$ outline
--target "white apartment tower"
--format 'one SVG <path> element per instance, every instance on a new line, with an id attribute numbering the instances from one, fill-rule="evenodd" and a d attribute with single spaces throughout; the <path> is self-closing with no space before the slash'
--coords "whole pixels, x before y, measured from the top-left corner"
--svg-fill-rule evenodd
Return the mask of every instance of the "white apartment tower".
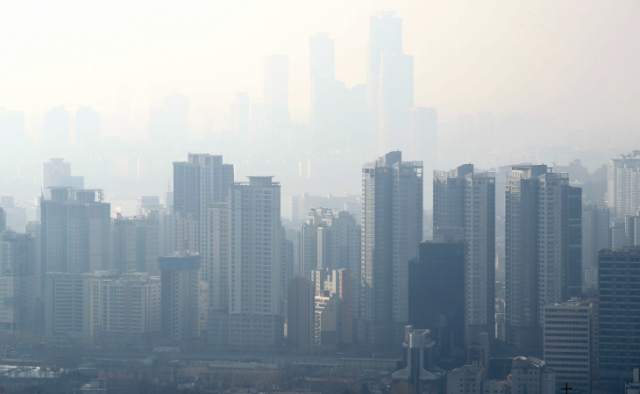
<path id="1" fill-rule="evenodd" d="M 542 329 L 544 321 L 544 308 L 547 303 L 561 302 L 568 299 L 569 285 L 569 273 L 581 277 L 581 273 L 570 272 L 569 257 L 569 244 L 570 194 L 575 192 L 569 185 L 569 176 L 565 173 L 554 173 L 544 165 L 516 165 L 506 174 L 505 219 L 506 248 L 505 257 L 506 281 L 505 317 L 506 340 L 520 349 L 531 349 L 542 350 Z"/>
<path id="2" fill-rule="evenodd" d="M 375 161 L 362 165 L 362 252 L 358 315 L 358 341 L 371 346 L 403 343 L 404 329 L 408 320 L 408 262 L 418 256 L 419 243 L 422 239 L 423 193 L 422 162 L 403 162 L 401 151 L 389 152 Z"/>
<path id="3" fill-rule="evenodd" d="M 636 150 L 627 155 L 619 155 L 617 158 L 609 160 L 607 182 L 608 180 L 608 206 L 615 217 L 623 218 L 627 215 L 636 215 L 640 208 L 640 150 Z"/>
<path id="4" fill-rule="evenodd" d="M 93 338 L 92 300 L 92 274 L 86 273 L 70 273 L 55 272 L 46 274 L 46 282 L 44 295 L 45 305 L 45 333 L 48 343 L 64 343 L 68 342 L 80 344 L 90 343 Z"/>
<path id="5" fill-rule="evenodd" d="M 159 337 L 161 330 L 161 286 L 159 277 L 149 277 L 149 273 L 138 273 L 128 274 L 118 278 L 110 277 L 107 272 L 95 272 L 92 289 L 92 305 L 93 331 L 94 339 L 102 342 L 132 344 L 140 344 Z"/>
<path id="6" fill-rule="evenodd" d="M 473 164 L 465 164 L 449 172 L 435 171 L 433 181 L 433 225 L 433 229 L 459 228 L 463 230 L 465 246 L 465 340 L 467 344 L 477 342 L 479 334 L 484 332 L 494 338 L 495 258 L 495 177 L 493 172 L 475 173 Z"/>
<path id="7" fill-rule="evenodd" d="M 212 299 L 214 312 L 209 320 L 209 339 L 212 344 L 223 346 L 271 346 L 282 342 L 284 326 L 284 300 L 286 296 L 281 285 L 283 265 L 280 214 L 280 185 L 272 180 L 272 176 L 250 176 L 248 182 L 236 182 L 230 186 L 228 208 L 221 205 L 211 208 L 212 243 L 220 245 L 220 253 L 217 258 L 219 277 L 228 276 L 228 291 L 222 290 Z M 223 254 L 225 248 L 228 254 Z"/>

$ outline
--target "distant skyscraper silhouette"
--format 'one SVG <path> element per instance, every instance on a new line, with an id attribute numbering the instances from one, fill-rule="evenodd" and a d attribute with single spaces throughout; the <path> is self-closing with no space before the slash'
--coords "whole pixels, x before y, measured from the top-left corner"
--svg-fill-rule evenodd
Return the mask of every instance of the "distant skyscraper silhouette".
<path id="1" fill-rule="evenodd" d="M 245 92 L 238 92 L 236 95 L 236 100 L 232 107 L 233 109 L 232 115 L 233 119 L 233 129 L 235 138 L 241 141 L 245 141 L 249 138 L 250 122 L 250 102 L 248 94 Z"/>
<path id="2" fill-rule="evenodd" d="M 422 162 L 403 162 L 401 151 L 389 152 L 375 161 L 362 165 L 362 252 L 361 279 L 358 327 L 358 341 L 371 346 L 397 344 L 403 341 L 404 327 L 408 321 L 408 264 L 411 259 L 418 257 L 419 244 L 422 239 L 423 193 Z"/>
<path id="3" fill-rule="evenodd" d="M 76 141 L 76 145 L 86 150 L 89 149 L 94 151 L 99 147 L 100 139 L 100 120 L 98 112 L 93 109 L 92 107 L 80 106 L 75 115 Z"/>
<path id="4" fill-rule="evenodd" d="M 188 123 L 189 105 L 189 97 L 178 94 L 165 97 L 164 102 L 162 107 L 151 110 L 149 128 L 149 135 L 148 140 L 152 145 L 173 148 L 180 145 L 184 145 L 188 141 L 189 133 Z"/>
<path id="5" fill-rule="evenodd" d="M 274 153 L 281 148 L 285 141 L 289 126 L 290 119 L 289 108 L 289 69 L 288 56 L 282 55 L 272 55 L 264 57 L 264 107 L 266 123 L 263 132 L 263 139 L 269 142 L 268 148 Z"/>
<path id="6" fill-rule="evenodd" d="M 368 104 L 371 117 L 371 137 L 375 142 L 372 148 L 380 154 L 387 151 L 397 149 L 409 151 L 410 137 L 407 126 L 408 121 L 406 110 L 413 106 L 413 56 L 403 55 L 402 44 L 402 22 L 391 13 L 380 13 L 370 18 L 370 37 L 367 61 L 367 82 Z"/>
<path id="7" fill-rule="evenodd" d="M 69 147 L 69 115 L 64 106 L 53 107 L 53 108 L 45 114 L 44 121 L 44 130 L 43 149 L 50 154 L 58 155 Z"/>
<path id="8" fill-rule="evenodd" d="M 0 107 L 0 137 L 4 141 L 21 141 L 24 137 L 24 113 L 20 111 L 13 111 L 7 110 L 3 107 Z"/>

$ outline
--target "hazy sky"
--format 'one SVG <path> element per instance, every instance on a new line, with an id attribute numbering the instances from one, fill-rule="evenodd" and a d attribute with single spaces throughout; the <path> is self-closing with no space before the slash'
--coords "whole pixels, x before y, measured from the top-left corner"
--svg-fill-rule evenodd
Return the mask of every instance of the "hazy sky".
<path id="1" fill-rule="evenodd" d="M 299 1 L 270 0 L 254 1 L 14 1 L 0 0 L 0 106 L 25 111 L 32 127 L 49 107 L 63 104 L 73 110 L 79 105 L 90 105 L 102 112 L 111 112 L 128 105 L 141 124 L 148 120 L 148 108 L 158 106 L 166 94 L 181 93 L 190 96 L 194 120 L 207 106 L 226 110 L 236 91 L 248 91 L 252 101 L 262 101 L 262 56 L 275 53 L 290 55 L 291 112 L 294 119 L 305 120 L 308 115 L 309 93 L 309 62 L 308 37 L 317 32 L 328 32 L 336 45 L 336 77 L 350 86 L 366 82 L 365 61 L 369 16 L 379 11 L 394 10 L 403 21 L 404 51 L 415 56 L 415 104 L 437 108 L 443 121 L 455 119 L 459 114 L 489 111 L 500 113 L 516 111 L 532 116 L 551 114 L 560 128 L 595 128 L 610 125 L 640 128 L 640 1 L 504 1 L 349 1 L 343 0 Z"/>

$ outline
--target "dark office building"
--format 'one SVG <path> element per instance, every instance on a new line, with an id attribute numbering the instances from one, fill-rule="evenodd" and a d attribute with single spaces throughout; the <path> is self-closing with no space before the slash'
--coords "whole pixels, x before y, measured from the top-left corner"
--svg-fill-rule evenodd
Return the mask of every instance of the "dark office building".
<path id="1" fill-rule="evenodd" d="M 582 268 L 582 188 L 576 187 L 568 187 L 568 228 L 567 232 L 568 252 L 568 266 L 567 281 L 569 297 L 578 297 L 582 296 L 583 269 Z"/>
<path id="2" fill-rule="evenodd" d="M 454 360 L 459 357 L 464 357 L 464 251 L 465 245 L 461 243 L 440 243 L 425 241 L 420 244 L 419 257 L 409 262 L 409 323 L 415 327 L 419 327 L 431 330 L 432 335 L 436 342 L 437 360 Z"/>
<path id="3" fill-rule="evenodd" d="M 594 350 L 597 360 L 597 375 L 598 387 L 609 388 L 617 392 L 622 392 L 624 388 L 624 382 L 632 381 L 634 368 L 638 368 L 640 362 L 640 248 L 635 247 L 616 250 L 601 250 L 598 254 L 598 304 L 595 310 L 594 341 Z"/>

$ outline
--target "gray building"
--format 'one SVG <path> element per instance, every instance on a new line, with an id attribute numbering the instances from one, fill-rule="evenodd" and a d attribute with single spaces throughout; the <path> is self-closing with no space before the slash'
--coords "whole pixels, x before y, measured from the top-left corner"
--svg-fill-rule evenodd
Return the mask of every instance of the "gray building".
<path id="1" fill-rule="evenodd" d="M 582 208 L 582 254 L 583 276 L 584 283 L 583 288 L 584 291 L 595 291 L 597 287 L 597 256 L 599 251 L 603 249 L 611 249 L 611 245 L 609 221 L 609 208 L 599 207 L 590 203 Z"/>
<path id="2" fill-rule="evenodd" d="M 575 390 L 585 393 L 591 392 L 591 375 L 592 365 L 591 342 L 591 305 L 587 302 L 564 302 L 547 304 L 544 311 L 543 343 L 544 347 L 544 362 L 556 373 L 557 389 L 561 389 L 562 384 L 567 383 Z"/>
<path id="3" fill-rule="evenodd" d="M 594 338 L 594 352 L 598 362 L 597 374 L 596 379 L 599 387 L 605 387 L 621 393 L 624 388 L 624 383 L 632 380 L 633 369 L 638 367 L 640 363 L 640 335 L 638 311 L 640 310 L 640 299 L 638 295 L 638 283 L 640 283 L 640 248 L 635 247 L 616 250 L 601 250 L 598 254 L 598 302 L 595 309 Z"/>
<path id="4" fill-rule="evenodd" d="M 567 173 L 554 173 L 544 165 L 512 166 L 506 177 L 505 242 L 506 296 L 505 300 L 506 340 L 520 349 L 527 349 L 537 352 L 542 351 L 542 330 L 544 319 L 544 306 L 551 302 L 560 302 L 569 298 L 569 283 L 576 285 L 582 279 L 581 269 L 576 273 L 578 263 L 569 259 L 569 247 L 581 233 L 575 220 L 570 222 L 572 214 L 581 213 L 581 208 L 572 207 L 575 199 L 570 200 L 569 195 L 576 196 L 569 185 L 569 179 Z"/>
<path id="5" fill-rule="evenodd" d="M 51 199 L 40 198 L 41 214 L 41 252 L 43 279 L 46 272 L 66 272 L 83 273 L 109 269 L 111 261 L 111 229 L 110 204 L 102 202 L 103 194 L 101 190 L 77 190 L 70 188 L 52 188 L 51 193 Z"/>
<path id="6" fill-rule="evenodd" d="M 37 266 L 36 255 L 36 240 L 30 234 L 20 234 L 12 232 L 0 232 L 0 328 L 7 331 L 25 331 L 33 328 L 36 320 L 36 301 L 40 293 L 40 273 Z"/>
<path id="7" fill-rule="evenodd" d="M 371 346 L 397 344 L 402 342 L 405 326 L 408 321 L 408 265 L 410 260 L 418 257 L 419 244 L 422 239 L 423 189 L 422 162 L 403 162 L 401 152 L 396 151 L 389 153 L 375 161 L 362 165 L 362 257 L 358 312 L 358 341 Z"/>
<path id="8" fill-rule="evenodd" d="M 228 209 L 228 239 L 219 241 L 221 245 L 228 245 L 228 300 L 225 306 L 220 304 L 218 311 L 209 318 L 209 340 L 213 345 L 240 347 L 255 346 L 264 346 L 268 347 L 281 344 L 284 338 L 285 287 L 281 285 L 283 264 L 282 254 L 283 246 L 281 238 L 283 234 L 280 219 L 280 185 L 269 176 L 251 176 L 248 182 L 237 182 L 231 185 Z M 223 212 L 218 217 L 223 218 Z"/>
<path id="9" fill-rule="evenodd" d="M 288 287 L 287 320 L 287 345 L 299 352 L 309 351 L 312 347 L 314 343 L 314 305 L 315 293 L 313 283 L 308 279 L 299 276 L 291 279 Z"/>
<path id="10" fill-rule="evenodd" d="M 161 321 L 164 338 L 180 341 L 198 337 L 200 333 L 200 277 L 201 257 L 197 255 L 182 255 L 184 256 L 164 257 L 159 257 L 159 267 L 161 275 Z"/>
<path id="11" fill-rule="evenodd" d="M 120 214 L 113 220 L 113 268 L 118 272 L 122 274 L 134 272 L 148 272 L 155 276 L 159 274 L 158 266 L 159 248 L 159 220 L 157 212 L 152 212 L 146 215 L 125 218 Z"/>
<path id="12" fill-rule="evenodd" d="M 433 179 L 433 221 L 434 233 L 448 229 L 462 229 L 464 235 L 465 251 L 465 343 L 477 342 L 479 333 L 485 332 L 491 337 L 495 336 L 494 312 L 495 284 L 495 176 L 492 172 L 474 173 L 473 164 L 465 164 L 449 172 L 435 171 Z"/>

